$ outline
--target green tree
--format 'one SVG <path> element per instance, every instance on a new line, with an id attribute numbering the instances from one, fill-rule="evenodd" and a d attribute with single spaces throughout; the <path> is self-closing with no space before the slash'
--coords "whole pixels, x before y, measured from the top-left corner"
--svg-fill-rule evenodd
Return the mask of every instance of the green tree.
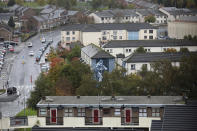
<path id="1" fill-rule="evenodd" d="M 15 26 L 15 24 L 12 16 L 11 16 L 8 22 L 8 26 L 12 27 L 13 29 Z"/>
<path id="2" fill-rule="evenodd" d="M 23 5 L 24 1 L 25 0 L 15 0 L 16 4 Z"/>
<path id="3" fill-rule="evenodd" d="M 9 0 L 7 4 L 7 6 L 11 6 L 15 5 L 15 0 Z"/>
<path id="4" fill-rule="evenodd" d="M 36 104 L 40 101 L 42 97 L 47 96 L 55 95 L 55 88 L 52 87 L 51 84 L 52 86 L 50 79 L 46 76 L 44 74 L 40 74 L 40 75 L 36 81 L 35 84 L 35 90 L 31 92 L 31 95 L 27 102 L 28 107 L 36 109 Z"/>
<path id="5" fill-rule="evenodd" d="M 145 22 L 152 23 L 153 23 L 157 20 L 156 19 L 154 16 L 150 15 L 150 16 L 145 17 Z"/>
<path id="6" fill-rule="evenodd" d="M 138 53 L 146 53 L 146 49 L 145 51 L 144 47 L 141 46 L 139 47 L 133 52 Z"/>
<path id="7" fill-rule="evenodd" d="M 186 7 L 189 8 L 194 8 L 195 6 L 195 1 L 193 0 L 187 0 L 187 4 Z"/>
<path id="8" fill-rule="evenodd" d="M 185 53 L 189 53 L 189 52 L 188 48 L 180 48 L 180 52 Z"/>

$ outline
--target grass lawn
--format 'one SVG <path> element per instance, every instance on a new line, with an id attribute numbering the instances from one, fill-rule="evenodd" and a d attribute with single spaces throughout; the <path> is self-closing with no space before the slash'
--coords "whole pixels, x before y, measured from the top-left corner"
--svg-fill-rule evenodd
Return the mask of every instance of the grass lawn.
<path id="1" fill-rule="evenodd" d="M 24 6 L 30 7 L 36 9 L 42 8 L 43 7 L 38 4 L 39 3 L 33 2 L 24 2 L 23 5 Z"/>
<path id="2" fill-rule="evenodd" d="M 33 109 L 29 108 L 26 108 L 25 113 L 26 111 L 26 115 L 25 116 L 33 116 L 37 115 L 37 111 Z M 24 116 L 24 110 L 24 109 L 16 115 L 17 116 Z"/>
<path id="3" fill-rule="evenodd" d="M 0 94 L 5 93 L 7 91 L 4 89 L 0 89 Z"/>

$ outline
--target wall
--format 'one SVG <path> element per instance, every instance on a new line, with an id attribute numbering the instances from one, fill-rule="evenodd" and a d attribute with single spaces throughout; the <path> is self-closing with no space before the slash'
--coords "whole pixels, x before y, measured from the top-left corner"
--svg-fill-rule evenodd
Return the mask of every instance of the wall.
<path id="1" fill-rule="evenodd" d="M 96 15 L 95 13 L 91 13 L 89 16 L 94 18 L 94 22 L 97 23 L 102 23 L 101 18 Z"/>
<path id="2" fill-rule="evenodd" d="M 156 39 L 157 37 L 157 30 L 155 29 L 142 29 L 139 31 L 139 40 L 145 40 L 144 36 L 147 36 L 147 41 L 149 38 L 149 36 L 153 36 L 153 39 Z M 149 30 L 153 30 L 153 33 L 149 33 Z M 145 30 L 148 32 L 146 33 L 144 33 Z"/>
<path id="3" fill-rule="evenodd" d="M 189 35 L 189 34 L 193 36 L 197 35 L 197 21 L 196 23 L 188 22 L 168 22 L 168 34 L 170 38 L 183 39 L 185 35 Z"/>
<path id="4" fill-rule="evenodd" d="M 139 32 L 128 32 L 128 40 L 139 40 Z"/>
<path id="5" fill-rule="evenodd" d="M 99 38 L 101 38 L 101 32 L 82 32 L 82 43 L 85 47 L 86 46 L 92 43 L 98 46 L 100 46 L 99 43 Z"/>

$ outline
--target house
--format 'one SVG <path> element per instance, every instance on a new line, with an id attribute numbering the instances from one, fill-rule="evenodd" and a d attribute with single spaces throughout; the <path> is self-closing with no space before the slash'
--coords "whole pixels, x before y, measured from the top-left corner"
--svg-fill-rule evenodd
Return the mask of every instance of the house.
<path id="1" fill-rule="evenodd" d="M 103 65 L 104 65 L 106 69 L 105 71 L 112 72 L 115 67 L 115 58 L 111 55 L 100 48 L 93 44 L 91 44 L 86 46 L 81 49 L 81 57 L 82 61 L 90 66 L 93 71 L 95 71 L 96 66 L 98 62 L 100 62 L 101 59 L 103 61 Z"/>
<path id="2" fill-rule="evenodd" d="M 127 57 L 123 59 L 122 60 L 122 65 L 127 71 L 126 75 L 127 74 L 128 75 L 132 73 L 135 74 L 142 70 L 142 66 L 146 66 L 148 71 L 152 70 L 151 64 L 155 62 L 161 61 L 164 60 L 169 60 L 172 64 L 172 66 L 180 66 L 180 63 L 183 57 L 188 57 L 195 53 L 184 53 L 178 52 L 174 53 L 154 52 L 150 52 L 148 53 L 134 53 Z"/>
<path id="3" fill-rule="evenodd" d="M 139 16 L 141 24 L 143 22 L 145 22 L 145 18 L 148 16 L 154 16 L 156 20 L 153 24 L 167 24 L 167 15 L 157 9 L 137 9 L 136 12 Z"/>
<path id="4" fill-rule="evenodd" d="M 0 24 L 0 41 L 8 41 L 12 40 L 13 36 L 13 31 L 10 27 L 6 26 L 8 25 Z"/>
<path id="5" fill-rule="evenodd" d="M 192 16 L 196 16 L 197 14 L 197 12 L 186 8 L 182 8 L 170 7 L 163 7 L 159 9 L 160 11 L 167 15 L 167 19 L 168 17 L 167 21 L 174 21 L 180 18 L 181 17 L 186 16 L 184 17 Z"/>
<path id="6" fill-rule="evenodd" d="M 147 23 L 128 23 L 124 24 L 122 23 L 120 24 L 115 23 L 111 24 L 79 24 L 69 25 L 65 26 L 63 30 L 61 32 L 61 43 L 62 47 L 67 48 L 71 42 L 73 42 L 80 41 L 84 46 L 88 45 L 92 43 L 98 46 L 100 46 L 107 42 L 107 41 L 114 40 L 133 40 L 156 39 L 157 37 L 157 29 L 151 25 Z"/>
<path id="7" fill-rule="evenodd" d="M 181 48 L 186 48 L 191 52 L 197 51 L 197 45 L 196 41 L 184 40 L 147 40 L 119 40 L 115 41 L 110 41 L 107 43 L 102 47 L 104 50 L 108 52 L 115 57 L 119 54 L 123 54 L 126 57 L 135 52 L 136 49 L 140 47 L 144 47 L 144 49 L 148 52 L 164 52 L 168 49 L 172 48 L 179 52 Z"/>
<path id="8" fill-rule="evenodd" d="M 165 113 L 163 117 L 163 120 L 153 120 L 151 126 L 151 131 L 168 131 L 177 130 L 181 131 L 185 130 L 190 131 L 195 131 L 197 128 L 197 123 L 196 125 L 197 118 L 197 114 L 196 109 L 197 111 L 197 105 L 195 104 L 189 104 L 185 105 L 169 105 L 165 107 Z"/>
<path id="9" fill-rule="evenodd" d="M 11 17 L 15 14 L 11 13 L 0 13 L 0 23 L 8 24 L 8 22 L 10 18 Z"/>
<path id="10" fill-rule="evenodd" d="M 197 16 L 187 16 L 185 17 L 186 16 L 182 17 L 174 21 L 168 22 L 168 36 L 171 38 L 180 39 L 184 39 L 184 35 L 185 36 L 191 35 L 192 37 L 197 36 Z"/>
<path id="11" fill-rule="evenodd" d="M 37 105 L 37 118 L 40 122 L 40 129 L 50 127 L 50 128 L 55 127 L 62 128 L 60 127 L 75 128 L 79 128 L 83 129 L 90 128 L 106 128 L 128 130 L 132 129 L 135 130 L 147 131 L 150 130 L 152 120 L 162 120 L 164 112 L 166 106 L 171 105 L 184 105 L 182 96 L 45 96 Z"/>
<path id="12" fill-rule="evenodd" d="M 94 18 L 95 23 L 124 23 L 128 22 L 135 23 L 139 23 L 140 19 L 139 21 L 139 17 L 138 13 L 137 15 L 135 10 L 127 9 L 116 9 L 112 10 L 105 10 L 98 12 L 91 13 L 89 16 Z"/>

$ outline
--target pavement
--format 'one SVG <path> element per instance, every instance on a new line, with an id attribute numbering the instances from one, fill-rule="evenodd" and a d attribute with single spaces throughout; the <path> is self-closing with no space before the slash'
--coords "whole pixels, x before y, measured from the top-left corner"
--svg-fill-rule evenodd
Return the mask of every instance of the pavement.
<path id="1" fill-rule="evenodd" d="M 8 63 L 11 63 L 4 69 L 11 73 L 4 73 L 5 78 L 5 82 L 7 78 L 8 79 L 10 88 L 12 86 L 16 87 L 20 94 L 20 96 L 15 98 L 15 100 L 10 102 L 0 102 L 0 112 L 2 112 L 2 116 L 5 117 L 10 117 L 14 116 L 19 112 L 26 107 L 26 104 L 25 104 L 31 93 L 30 92 L 34 89 L 35 83 L 36 80 L 41 72 L 39 63 L 35 62 L 35 57 L 39 50 L 43 45 L 40 40 L 40 36 L 44 35 L 46 39 L 53 37 L 53 42 L 51 46 L 56 47 L 58 42 L 60 41 L 60 32 L 61 28 L 50 33 L 48 32 L 42 34 L 38 34 L 27 41 L 29 41 L 33 43 L 33 47 L 29 48 L 27 46 L 25 43 L 20 45 L 15 49 L 15 53 L 7 59 Z M 44 61 L 44 57 L 47 52 L 49 52 L 49 47 L 48 47 L 41 59 L 41 61 Z M 34 55 L 33 57 L 29 56 L 29 51 L 34 51 Z M 32 81 L 31 83 L 31 79 L 32 77 Z M 0 99 L 2 99 L 1 96 Z"/>

